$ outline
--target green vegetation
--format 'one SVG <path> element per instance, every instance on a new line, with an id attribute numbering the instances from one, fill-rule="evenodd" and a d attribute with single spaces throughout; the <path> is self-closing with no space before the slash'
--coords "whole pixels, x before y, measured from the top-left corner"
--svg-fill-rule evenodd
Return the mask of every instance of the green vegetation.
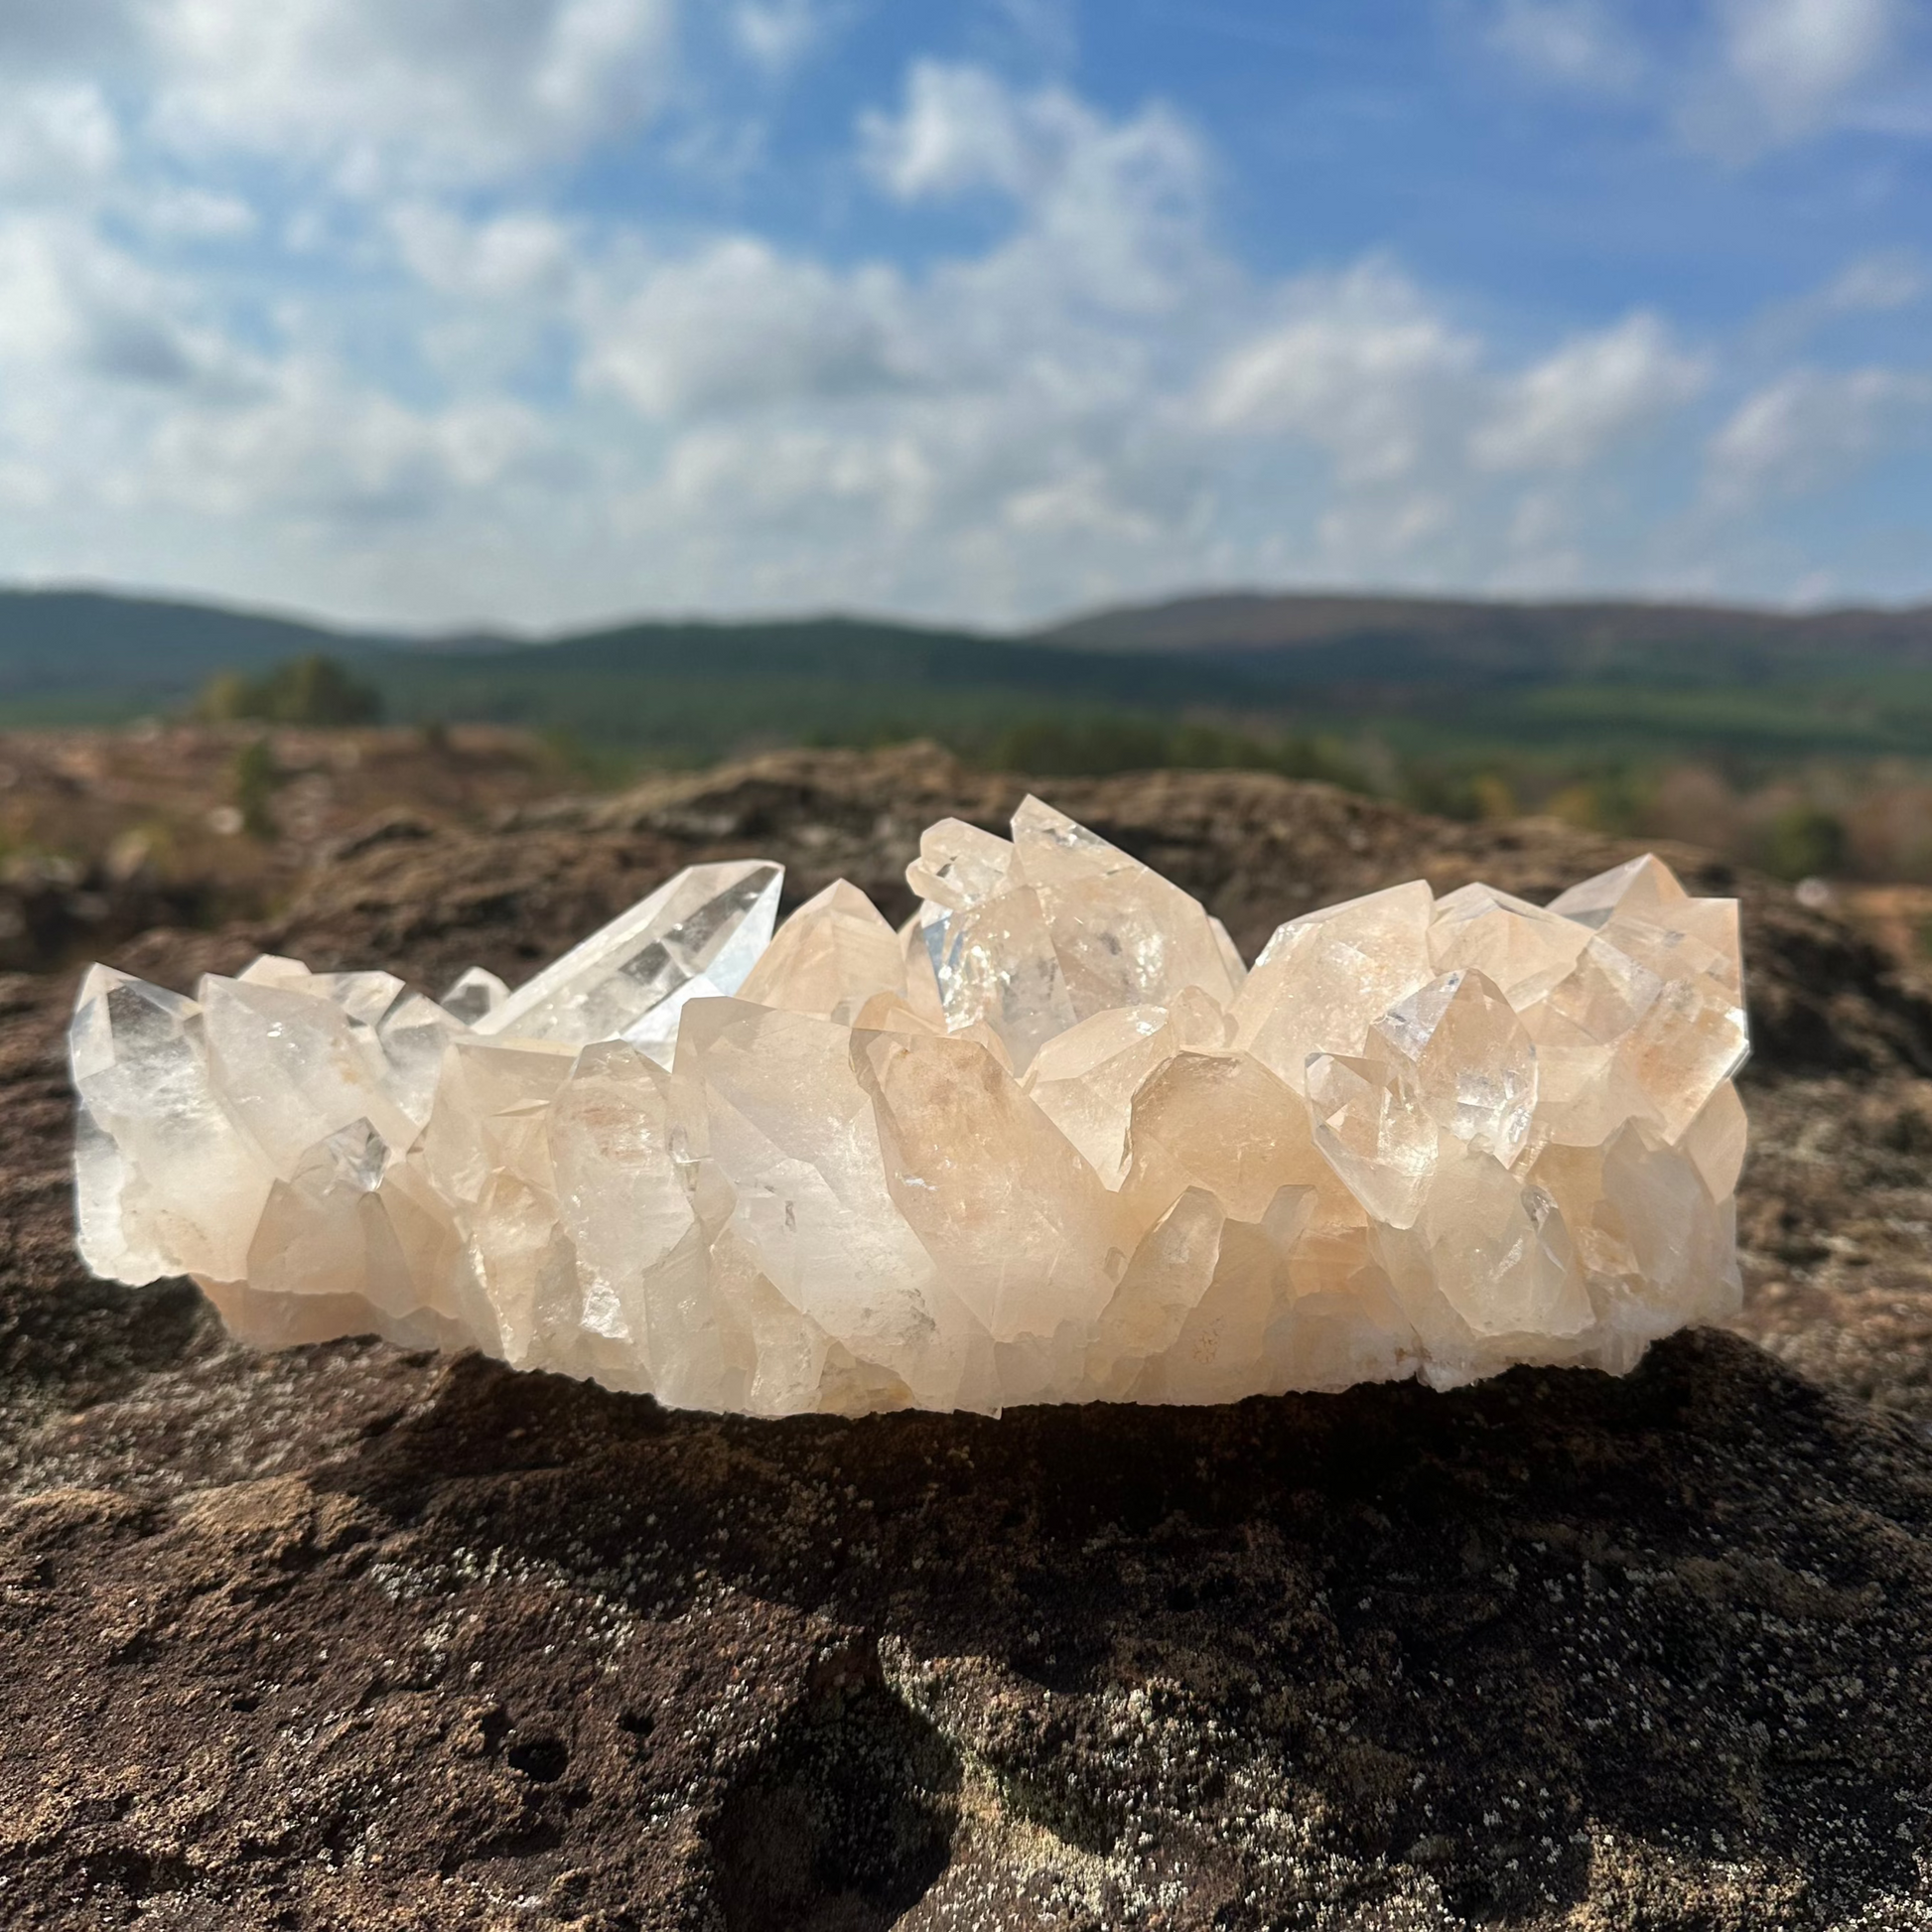
<path id="1" fill-rule="evenodd" d="M 102 724 L 178 710 L 207 679 L 225 669 L 251 671 L 320 651 L 345 661 L 396 638 L 360 637 L 313 623 L 178 601 L 120 596 L 101 592 L 0 590 L 0 721 L 9 726 L 48 723 Z"/>
<path id="2" fill-rule="evenodd" d="M 221 671 L 205 686 L 195 709 L 207 722 L 252 721 L 310 727 L 337 728 L 378 722 L 383 708 L 380 691 L 354 678 L 337 659 L 316 652 L 276 666 L 254 679 L 234 671 Z"/>
<path id="3" fill-rule="evenodd" d="M 1810 678 L 1696 684 L 1697 667 L 1645 659 L 1655 683 L 1627 674 L 1530 685 L 1517 674 L 1363 690 L 1299 682 L 1273 653 L 1159 652 L 1053 646 L 835 619 L 796 623 L 640 625 L 555 645 L 372 652 L 346 667 L 314 654 L 252 676 L 218 678 L 202 699 L 205 714 L 309 723 L 368 716 L 378 698 L 387 716 L 415 722 L 428 750 L 447 745 L 447 721 L 491 722 L 536 731 L 573 784 L 616 786 L 643 766 L 684 766 L 784 744 L 871 746 L 931 737 L 981 766 L 1066 777 L 1165 767 L 1247 768 L 1324 780 L 1464 820 L 1541 813 L 1615 835 L 1678 838 L 1717 847 L 1781 876 L 1932 877 L 1932 668 L 1829 660 Z M 250 830 L 272 827 L 272 773 L 266 768 L 236 787 Z M 1713 660 L 1727 676 L 1737 673 L 1734 650 Z"/>
<path id="4" fill-rule="evenodd" d="M 1775 875 L 1793 881 L 1812 876 L 1830 876 L 1844 871 L 1848 849 L 1847 829 L 1839 816 L 1803 800 L 1782 810 L 1770 822 L 1764 842 L 1763 862 Z"/>
<path id="5" fill-rule="evenodd" d="M 242 831 L 257 840 L 272 841 L 279 831 L 272 810 L 274 794 L 285 779 L 269 741 L 259 737 L 245 744 L 235 755 L 230 772 L 235 808 L 240 814 Z"/>
<path id="6" fill-rule="evenodd" d="M 404 723 L 439 757 L 451 723 L 495 723 L 536 733 L 573 784 L 615 784 L 644 766 L 685 766 L 789 744 L 868 746 L 931 737 L 973 762 L 1061 776 L 1167 766 L 1259 769 L 1329 780 L 1464 819 L 1542 812 L 1614 833 L 1695 839 L 1783 874 L 1932 879 L 1932 613 L 1845 613 L 1810 618 L 1637 605 L 1520 606 L 1382 599 L 1229 599 L 1105 617 L 1025 639 L 862 619 L 630 624 L 542 644 L 480 637 L 411 645 L 243 615 L 91 595 L 0 593 L 0 727 L 118 722 L 160 713 L 281 724 Z M 272 769 L 236 773 L 251 825 L 271 825 Z"/>
<path id="7" fill-rule="evenodd" d="M 1932 612 L 1796 619 L 1748 612 L 1334 599 L 1203 600 L 1154 640 L 1131 612 L 1025 638 L 854 619 L 629 624 L 541 644 L 480 637 L 414 645 L 243 614 L 93 594 L 0 592 L 0 728 L 179 713 L 202 691 L 204 712 L 273 722 L 365 720 L 374 692 L 386 717 L 406 723 L 489 721 L 556 735 L 594 755 L 688 764 L 763 746 L 808 742 L 871 743 L 933 734 L 989 759 L 1003 738 L 1070 767 L 1118 766 L 1136 731 L 1135 761 L 1302 759 L 1414 767 L 1414 787 L 1461 810 L 1489 809 L 1479 778 L 1543 760 L 1587 777 L 1688 756 L 1767 768 L 1821 756 L 1850 760 L 1932 757 Z M 1216 640 L 1225 606 L 1274 613 L 1246 644 Z M 1178 736 L 1194 728 L 1224 734 L 1229 744 Z"/>
<path id="8" fill-rule="evenodd" d="M 1363 768 L 1338 742 L 1294 735 L 1267 739 L 1198 722 L 1168 724 L 1152 718 L 1099 716 L 1088 718 L 1041 717 L 1010 726 L 980 749 L 981 761 L 993 767 L 1050 775 L 1100 776 L 1129 770 L 1165 768 L 1269 770 L 1290 777 L 1319 779 L 1360 790 L 1373 789 Z"/>

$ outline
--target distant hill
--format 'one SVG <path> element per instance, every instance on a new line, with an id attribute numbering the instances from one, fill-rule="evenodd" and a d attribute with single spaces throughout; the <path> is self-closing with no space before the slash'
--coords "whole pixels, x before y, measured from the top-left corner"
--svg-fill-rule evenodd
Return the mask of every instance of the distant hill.
<path id="1" fill-rule="evenodd" d="M 1932 608 L 1792 614 L 1735 607 L 1606 600 L 1545 603 L 1329 595 L 1221 594 L 1094 613 L 1036 633 L 1044 645 L 1193 662 L 1205 687 L 1233 677 L 1262 702 L 1306 718 L 1374 723 L 1392 741 L 1412 751 L 1538 750 L 1617 758 L 1694 752 L 1781 759 L 1813 755 L 1932 757 Z"/>
<path id="2" fill-rule="evenodd" d="M 0 708 L 14 718 L 43 709 L 52 721 L 72 711 L 77 722 L 130 715 L 176 703 L 219 669 L 251 670 L 319 650 L 346 658 L 397 641 L 308 621 L 182 601 L 144 598 L 87 590 L 0 590 Z"/>
<path id="3" fill-rule="evenodd" d="M 1266 681 L 1233 666 L 1207 671 L 1183 655 L 1052 646 L 1012 638 L 840 617 L 758 622 L 645 622 L 509 651 L 497 646 L 384 652 L 361 662 L 397 714 L 558 726 L 590 741 L 621 741 L 641 749 L 707 759 L 752 743 L 872 742 L 929 734 L 969 739 L 990 737 L 1018 718 L 1039 715 L 1179 714 L 1204 707 L 1242 713 L 1272 711 L 1277 701 Z"/>
<path id="4" fill-rule="evenodd" d="M 1796 670 L 1816 672 L 1854 661 L 1932 669 L 1932 607 L 1898 610 L 1860 608 L 1793 614 L 1730 606 L 1616 601 L 1523 602 L 1337 595 L 1227 593 L 1101 611 L 1035 632 L 1040 641 L 1062 646 L 1255 660 L 1277 657 L 1294 666 L 1277 675 L 1308 683 L 1425 673 L 1532 681 L 1640 674 L 1707 683 Z"/>
<path id="5" fill-rule="evenodd" d="M 704 759 L 762 743 L 863 743 L 933 733 L 969 747 L 1031 720 L 1204 719 L 1250 732 L 1373 730 L 1403 752 L 1478 756 L 1500 747 L 1619 758 L 1691 750 L 1748 757 L 1932 755 L 1932 609 L 1805 614 L 1610 601 L 1538 604 L 1394 597 L 1221 595 L 1102 612 L 1020 637 L 838 616 L 791 620 L 638 622 L 540 640 L 470 634 L 432 638 L 381 635 L 194 604 L 79 592 L 0 592 L 0 725 L 106 723 L 182 707 L 215 670 L 250 670 L 319 650 L 347 660 L 381 691 L 391 719 L 487 721 L 567 732 L 589 743 L 677 759 Z"/>
<path id="6" fill-rule="evenodd" d="M 954 724 L 991 729 L 1015 715 L 1067 709 L 1173 712 L 1206 703 L 1246 709 L 1269 702 L 1265 688 L 1236 669 L 1203 681 L 1199 667 L 1170 654 L 1061 648 L 974 632 L 842 617 L 757 621 L 647 621 L 534 641 L 484 634 L 409 638 L 374 634 L 207 606 L 89 592 L 0 592 L 0 724 L 108 722 L 181 707 L 218 670 L 249 671 L 319 650 L 345 659 L 382 692 L 390 717 L 497 722 L 568 730 L 587 738 L 707 758 L 746 743 L 900 735 Z"/>

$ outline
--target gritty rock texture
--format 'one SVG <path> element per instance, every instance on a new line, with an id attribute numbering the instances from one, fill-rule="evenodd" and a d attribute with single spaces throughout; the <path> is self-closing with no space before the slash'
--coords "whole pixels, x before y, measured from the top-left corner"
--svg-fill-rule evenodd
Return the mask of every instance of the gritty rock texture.
<path id="1" fill-rule="evenodd" d="M 187 1286 L 133 1293 L 83 1281 L 71 1254 L 62 1037 L 70 981 L 0 980 L 0 1922 L 25 1926 L 1184 1926 L 1912 1927 L 1932 1924 L 1931 1355 L 1931 1009 L 1849 930 L 1771 888 L 1670 853 L 1692 891 L 1742 897 L 1759 1056 L 1744 1085 L 1758 1141 L 1739 1193 L 1747 1291 L 1741 1331 L 1673 1337 L 1628 1378 L 1535 1369 L 1444 1396 L 1406 1385 L 1187 1411 L 1116 1407 L 771 1423 L 676 1415 L 581 1384 L 350 1341 L 264 1358 L 231 1347 Z M 780 759 L 501 830 L 373 845 L 323 872 L 277 924 L 214 936 L 150 933 L 114 963 L 173 986 L 270 947 L 338 967 L 393 962 L 435 986 L 475 959 L 512 982 L 686 862 L 769 852 L 801 900 L 843 873 L 881 898 L 933 816 L 997 824 L 1025 787 L 911 757 Z M 1547 826 L 1452 827 L 1274 780 L 1166 776 L 1053 787 L 1053 801 L 1200 896 L 1249 952 L 1282 915 L 1419 873 L 1441 894 L 1478 875 L 1535 899 L 1629 854 Z"/>

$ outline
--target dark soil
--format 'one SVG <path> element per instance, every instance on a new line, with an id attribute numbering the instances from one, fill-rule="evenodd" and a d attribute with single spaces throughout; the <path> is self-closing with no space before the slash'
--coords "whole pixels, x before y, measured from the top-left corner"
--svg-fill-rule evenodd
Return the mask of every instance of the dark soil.
<path id="1" fill-rule="evenodd" d="M 1741 1209 L 1750 1299 L 1737 1332 L 1678 1336 L 1627 1378 L 1526 1370 L 1449 1397 L 1406 1386 L 1204 1410 L 1093 1408 L 772 1424 L 681 1415 L 562 1380 L 352 1342 L 262 1358 L 232 1348 L 189 1287 L 132 1293 L 84 1280 L 71 1257 L 61 1037 L 70 978 L 0 978 L 0 1922 L 6 1926 L 865 1928 L 884 1927 L 1932 1927 L 1932 1006 L 1845 925 L 1685 854 L 1696 887 L 1743 892 L 1759 1054 L 1747 1091 L 1757 1137 Z M 177 984 L 270 944 L 325 963 L 400 963 L 433 990 L 474 959 L 515 978 L 690 859 L 759 849 L 789 862 L 794 899 L 843 872 L 897 914 L 917 828 L 948 809 L 995 824 L 1020 787 L 922 754 L 779 759 L 595 805 L 545 807 L 494 836 L 441 830 L 346 848 L 271 930 L 146 934 L 117 959 Z M 1202 894 L 1250 952 L 1290 912 L 1421 872 L 1442 888 L 1478 875 L 1539 897 L 1623 853 L 1554 826 L 1454 827 L 1281 780 L 1166 775 L 1053 786 L 1053 799 Z"/>

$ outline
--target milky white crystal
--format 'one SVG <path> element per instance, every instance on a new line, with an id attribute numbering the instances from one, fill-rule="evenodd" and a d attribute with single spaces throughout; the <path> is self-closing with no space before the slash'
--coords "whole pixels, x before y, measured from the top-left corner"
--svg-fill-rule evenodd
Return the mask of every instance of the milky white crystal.
<path id="1" fill-rule="evenodd" d="M 1576 886 L 1546 909 L 1476 884 L 1438 898 L 1416 882 L 1288 921 L 1248 972 L 1219 924 L 1177 887 L 1033 797 L 1004 838 L 955 820 L 932 826 L 908 875 L 922 906 L 897 933 L 844 881 L 774 924 L 782 870 L 759 862 L 692 867 L 515 991 L 475 968 L 435 1003 L 384 972 L 319 975 L 272 956 L 186 999 L 97 965 L 82 984 L 72 1030 L 80 1250 L 95 1272 L 134 1284 L 192 1275 L 243 1339 L 272 1346 L 373 1331 L 412 1346 L 466 1346 L 689 1407 L 770 1414 L 1092 1400 L 1200 1403 L 1414 1375 L 1444 1388 L 1523 1362 L 1629 1368 L 1652 1338 L 1737 1306 L 1732 1199 L 1746 1129 L 1731 1079 L 1746 1052 L 1735 904 L 1690 897 L 1654 857 Z"/>

